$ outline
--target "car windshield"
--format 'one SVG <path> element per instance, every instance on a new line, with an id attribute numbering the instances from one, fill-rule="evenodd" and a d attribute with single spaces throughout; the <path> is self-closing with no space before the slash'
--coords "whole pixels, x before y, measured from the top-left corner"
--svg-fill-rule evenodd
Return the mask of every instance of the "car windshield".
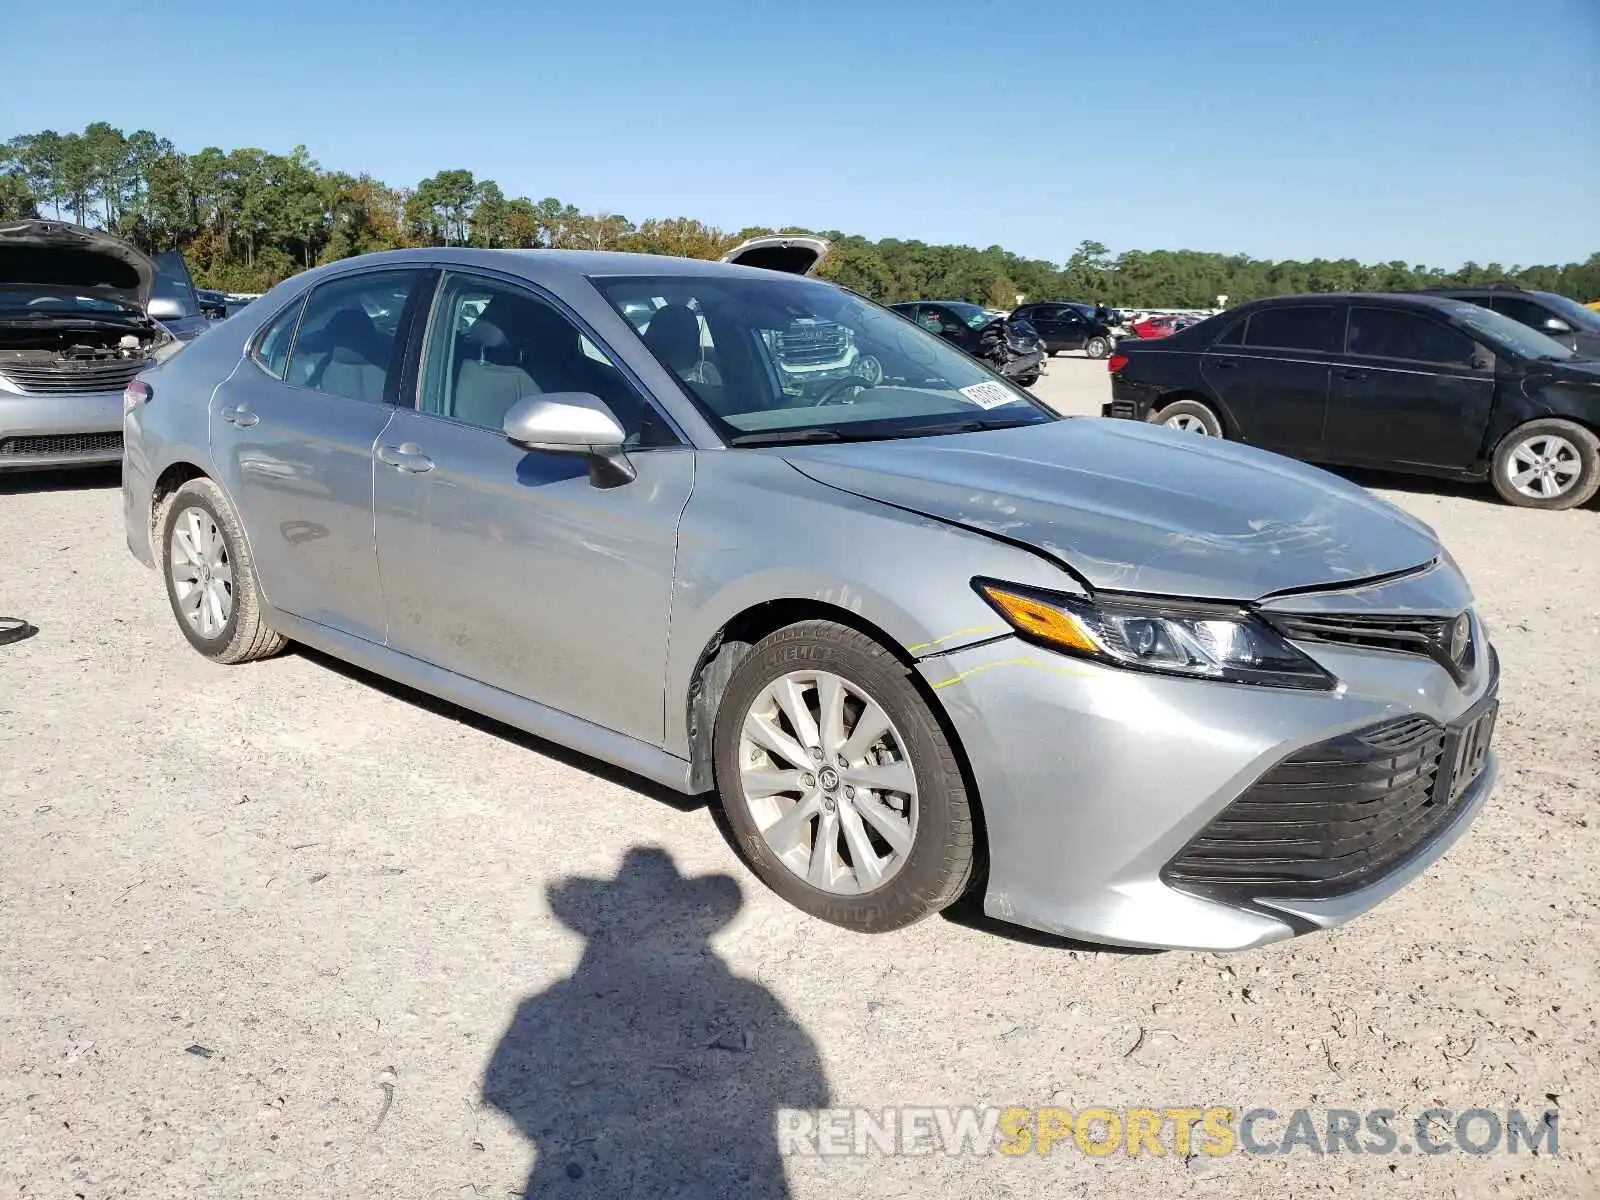
<path id="1" fill-rule="evenodd" d="M 993 314 L 974 304 L 959 302 L 950 302 L 945 305 L 972 328 L 980 328 L 999 318 Z"/>
<path id="2" fill-rule="evenodd" d="M 1600 314 L 1568 297 L 1554 294 L 1547 294 L 1542 298 L 1565 320 L 1576 329 L 1600 333 Z"/>
<path id="3" fill-rule="evenodd" d="M 1527 358 L 1558 361 L 1564 361 L 1576 357 L 1574 352 L 1551 338 L 1502 314 L 1466 301 L 1445 301 L 1446 310 L 1460 323 Z"/>
<path id="4" fill-rule="evenodd" d="M 1056 417 L 1021 390 L 905 318 L 831 285 L 796 277 L 768 278 L 697 275 L 595 278 L 594 284 L 636 331 L 657 360 L 678 379 L 692 400 L 731 445 L 748 445 L 819 440 L 860 440 L 911 437 L 1052 421 Z"/>
<path id="5" fill-rule="evenodd" d="M 109 299 L 75 294 L 68 288 L 18 287 L 0 287 L 0 310 L 9 313 L 30 313 L 49 314 L 75 311 L 117 313 L 122 314 L 133 311 L 132 307 Z"/>

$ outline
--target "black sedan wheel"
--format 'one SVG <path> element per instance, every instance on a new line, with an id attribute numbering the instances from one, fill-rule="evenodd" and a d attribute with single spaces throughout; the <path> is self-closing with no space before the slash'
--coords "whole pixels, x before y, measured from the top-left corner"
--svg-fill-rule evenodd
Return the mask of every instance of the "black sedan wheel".
<path id="1" fill-rule="evenodd" d="M 1554 510 L 1573 508 L 1590 501 L 1600 489 L 1600 439 L 1582 425 L 1559 419 L 1536 420 L 1516 429 L 1504 439 L 1495 453 L 1492 481 L 1500 497 L 1515 506 Z"/>
<path id="2" fill-rule="evenodd" d="M 1216 413 L 1206 404 L 1198 400 L 1182 399 L 1167 405 L 1158 411 L 1152 419 L 1154 423 L 1183 432 L 1204 436 L 1220 438 L 1224 436 L 1222 425 Z"/>
<path id="3" fill-rule="evenodd" d="M 1111 344 L 1107 338 L 1096 336 L 1089 339 L 1085 346 L 1086 356 L 1092 359 L 1105 359 L 1111 351 Z"/>

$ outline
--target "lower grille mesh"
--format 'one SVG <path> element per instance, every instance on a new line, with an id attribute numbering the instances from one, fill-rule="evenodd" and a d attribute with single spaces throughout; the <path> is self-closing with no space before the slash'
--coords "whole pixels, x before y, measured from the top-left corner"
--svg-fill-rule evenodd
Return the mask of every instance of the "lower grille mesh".
<path id="1" fill-rule="evenodd" d="M 11 437 L 0 439 L 0 459 L 54 456 L 80 456 L 121 454 L 123 441 L 120 431 L 84 434 Z"/>
<path id="2" fill-rule="evenodd" d="M 1172 887 L 1221 899 L 1244 900 L 1263 895 L 1306 898 L 1335 896 L 1355 889 L 1391 868 L 1447 821 L 1452 809 L 1435 797 L 1447 738 L 1445 728 L 1424 717 L 1411 715 L 1306 748 L 1275 766 L 1204 828 L 1162 871 L 1162 879 Z"/>

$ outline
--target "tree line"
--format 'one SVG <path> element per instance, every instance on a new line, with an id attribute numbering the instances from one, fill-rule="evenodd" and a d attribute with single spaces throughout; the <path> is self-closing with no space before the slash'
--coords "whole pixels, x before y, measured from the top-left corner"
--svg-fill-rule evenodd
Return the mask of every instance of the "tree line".
<path id="1" fill-rule="evenodd" d="M 555 198 L 507 197 L 498 184 L 463 169 L 443 170 L 408 187 L 393 187 L 370 175 L 323 169 L 301 145 L 289 153 L 207 147 L 191 155 L 148 129 L 128 133 L 99 121 L 80 132 L 19 134 L 0 146 L 0 218 L 55 217 L 110 230 L 149 252 L 179 248 L 200 285 L 230 291 L 260 291 L 305 268 L 368 251 L 434 245 L 622 250 L 712 259 L 757 233 L 811 233 L 797 228 L 724 231 L 690 217 L 650 218 L 636 224 L 617 213 L 587 213 Z M 1600 297 L 1600 252 L 1579 263 L 1507 267 L 1469 262 L 1454 270 L 1402 262 L 1364 264 L 1353 259 L 1280 261 L 1193 250 L 1127 251 L 1113 256 L 1100 242 L 1084 239 L 1063 264 L 1025 258 L 996 245 L 983 249 L 817 231 L 834 243 L 822 275 L 884 303 L 919 298 L 963 299 L 1009 309 L 1019 298 L 1090 300 L 1126 307 L 1211 307 L 1219 294 L 1236 303 L 1268 295 L 1341 290 L 1375 291 L 1506 282 L 1558 292 L 1586 302 Z"/>

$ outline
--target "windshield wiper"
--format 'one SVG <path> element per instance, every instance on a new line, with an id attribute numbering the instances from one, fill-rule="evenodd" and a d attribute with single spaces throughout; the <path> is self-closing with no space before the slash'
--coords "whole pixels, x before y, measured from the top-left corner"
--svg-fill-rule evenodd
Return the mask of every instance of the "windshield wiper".
<path id="1" fill-rule="evenodd" d="M 854 429 L 823 427 L 765 431 L 735 435 L 727 440 L 730 446 L 748 446 L 792 444 L 811 442 L 849 442 L 910 439 L 980 431 L 996 430 L 1048 423 L 1047 418 L 1043 420 L 1018 420 L 972 419 L 942 422 L 928 425 L 887 429 L 881 427 Z"/>
<path id="2" fill-rule="evenodd" d="M 738 446 L 782 445 L 795 443 L 850 440 L 837 430 L 826 428 L 802 428 L 798 429 L 762 431 L 735 435 L 727 439 L 727 445 Z"/>

